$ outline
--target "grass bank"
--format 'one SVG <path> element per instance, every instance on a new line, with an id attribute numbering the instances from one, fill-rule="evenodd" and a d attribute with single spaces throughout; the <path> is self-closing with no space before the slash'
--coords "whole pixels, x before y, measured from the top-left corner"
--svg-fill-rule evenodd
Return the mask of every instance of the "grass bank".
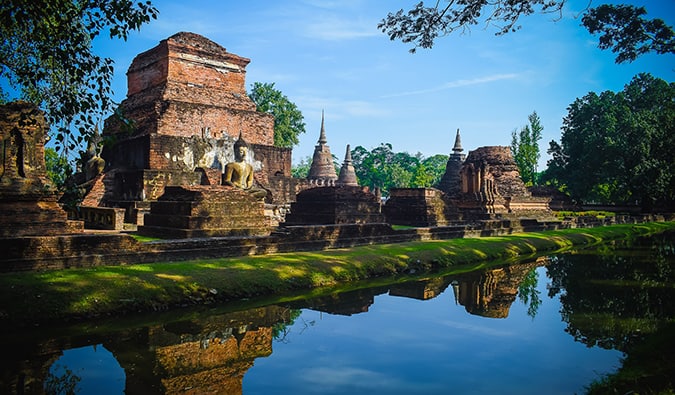
<path id="1" fill-rule="evenodd" d="M 548 252 L 606 241 L 655 233 L 675 228 L 675 222 L 617 225 L 588 229 L 575 229 L 517 234 L 506 236 L 365 246 L 347 249 L 217 259 L 121 266 L 114 266 L 41 272 L 8 273 L 0 275 L 0 323 L 16 325 L 61 321 L 132 312 L 162 310 L 177 306 L 228 301 L 287 293 L 378 277 L 443 269 L 463 265 L 480 267 L 490 261 L 530 254 Z"/>

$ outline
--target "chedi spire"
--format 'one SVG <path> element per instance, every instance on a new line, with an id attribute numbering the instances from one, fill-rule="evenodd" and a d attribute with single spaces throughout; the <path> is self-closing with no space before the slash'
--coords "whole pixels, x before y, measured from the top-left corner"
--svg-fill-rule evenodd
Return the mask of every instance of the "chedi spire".
<path id="1" fill-rule="evenodd" d="M 358 186 L 358 181 L 355 172 L 351 155 L 349 143 L 346 147 L 346 152 L 344 161 L 340 170 L 340 173 L 336 184 L 342 186 Z"/>
<path id="2" fill-rule="evenodd" d="M 324 125 L 324 114 L 322 110 L 322 115 L 320 135 L 318 142 L 315 148 L 311 165 L 307 178 L 311 182 L 321 185 L 334 185 L 338 177 L 337 176 L 333 162 L 333 158 L 328 145 Z"/>

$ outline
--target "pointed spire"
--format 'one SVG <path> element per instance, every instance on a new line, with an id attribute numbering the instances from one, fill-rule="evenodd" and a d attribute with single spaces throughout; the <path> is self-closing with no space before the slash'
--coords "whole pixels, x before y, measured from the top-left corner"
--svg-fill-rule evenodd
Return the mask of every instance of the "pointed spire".
<path id="1" fill-rule="evenodd" d="M 338 177 L 333 163 L 333 159 L 327 141 L 324 125 L 324 115 L 322 110 L 321 130 L 320 137 L 315 149 L 307 178 L 311 181 L 321 185 L 333 185 Z"/>
<path id="2" fill-rule="evenodd" d="M 338 179 L 336 183 L 337 185 L 346 186 L 358 186 L 358 182 L 353 165 L 349 143 L 346 148 L 346 152 L 344 161 L 340 171 Z"/>
<path id="3" fill-rule="evenodd" d="M 452 150 L 455 154 L 458 154 L 462 152 L 463 150 L 462 145 L 461 147 L 461 142 L 460 131 L 458 127 L 456 134 L 456 136 L 454 146 Z"/>
<path id="4" fill-rule="evenodd" d="M 321 128 L 320 131 L 320 137 L 318 141 L 319 144 L 326 144 L 327 142 L 327 140 L 324 125 L 324 111 L 322 110 Z"/>
<path id="5" fill-rule="evenodd" d="M 352 158 L 349 144 L 347 144 L 346 148 L 346 152 L 344 162 L 347 163 L 352 164 L 353 161 Z"/>

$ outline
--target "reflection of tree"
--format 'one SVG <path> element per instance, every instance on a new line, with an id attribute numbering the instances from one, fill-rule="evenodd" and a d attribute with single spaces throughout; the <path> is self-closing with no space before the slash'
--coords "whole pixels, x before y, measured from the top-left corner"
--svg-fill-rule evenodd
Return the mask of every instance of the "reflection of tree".
<path id="1" fill-rule="evenodd" d="M 66 366 L 56 365 L 50 371 L 45 380 L 44 386 L 45 394 L 52 395 L 70 395 L 78 393 L 77 385 L 82 379 L 78 376 L 70 369 Z M 61 374 L 57 375 L 62 370 Z"/>
<path id="2" fill-rule="evenodd" d="M 674 234 L 655 236 L 652 243 L 649 239 L 638 239 L 627 245 L 606 246 L 604 250 L 582 251 L 575 254 L 564 254 L 552 258 L 548 273 L 552 280 L 549 297 L 561 292 L 562 318 L 568 325 L 567 332 L 588 346 L 598 346 L 626 351 L 635 338 L 655 331 L 662 320 L 675 318 L 675 304 L 671 303 L 675 293 L 672 286 L 675 276 L 675 268 L 672 264 L 673 249 L 665 244 L 672 245 Z"/>
<path id="3" fill-rule="evenodd" d="M 533 318 L 536 316 L 538 309 L 541 304 L 540 292 L 537 288 L 538 282 L 538 271 L 534 268 L 528 272 L 523 279 L 518 288 L 518 296 L 522 303 L 528 306 L 527 315 Z"/>
<path id="4" fill-rule="evenodd" d="M 273 339 L 280 342 L 286 342 L 286 337 L 289 333 L 289 327 L 293 325 L 296 319 L 301 315 L 302 311 L 298 309 L 288 309 L 288 318 L 278 322 L 272 325 L 272 331 Z"/>
<path id="5" fill-rule="evenodd" d="M 675 323 L 670 323 L 662 327 L 656 332 L 646 337 L 644 341 L 631 349 L 618 372 L 607 376 L 591 384 L 588 390 L 588 395 L 613 394 L 672 394 L 675 386 L 675 353 L 671 352 L 675 347 Z"/>
<path id="6" fill-rule="evenodd" d="M 552 257 L 548 270 L 551 281 L 548 295 L 553 296 L 560 293 L 562 319 L 569 324 L 566 331 L 589 347 L 597 345 L 604 348 L 613 348 L 624 352 L 626 356 L 619 371 L 592 384 L 589 388 L 589 394 L 644 393 L 673 393 L 675 370 L 675 354 L 671 353 L 675 345 L 675 304 L 671 302 L 675 296 L 675 232 L 669 232 L 648 238 L 642 238 L 605 246 L 603 248 Z"/>

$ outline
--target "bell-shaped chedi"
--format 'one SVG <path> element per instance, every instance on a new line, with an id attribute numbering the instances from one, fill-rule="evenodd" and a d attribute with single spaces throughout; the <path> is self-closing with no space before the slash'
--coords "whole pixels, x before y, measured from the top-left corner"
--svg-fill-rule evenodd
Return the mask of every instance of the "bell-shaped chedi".
<path id="1" fill-rule="evenodd" d="M 348 144 L 346 148 L 346 152 L 344 161 L 342 165 L 338 179 L 336 183 L 339 186 L 358 186 L 358 182 L 354 167 L 350 150 L 350 145 Z"/>
<path id="2" fill-rule="evenodd" d="M 15 102 L 0 106 L 0 237 L 39 236 L 56 235 L 82 232 L 82 223 L 78 221 L 69 221 L 66 213 L 57 202 L 59 195 L 47 176 L 44 147 L 48 126 L 43 113 L 27 102 Z"/>
<path id="3" fill-rule="evenodd" d="M 324 125 L 324 114 L 322 113 L 320 136 L 314 151 L 313 158 L 307 178 L 311 183 L 318 185 L 334 185 L 338 177 L 337 176 L 333 162 L 333 158 L 328 145 Z"/>

